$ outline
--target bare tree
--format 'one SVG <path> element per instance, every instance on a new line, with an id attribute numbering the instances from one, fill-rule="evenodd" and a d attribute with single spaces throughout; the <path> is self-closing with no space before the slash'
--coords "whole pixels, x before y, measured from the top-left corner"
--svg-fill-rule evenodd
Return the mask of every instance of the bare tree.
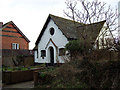
<path id="1" fill-rule="evenodd" d="M 80 23 L 89 24 L 101 21 L 106 20 L 106 22 L 110 30 L 113 31 L 117 29 L 118 27 L 117 20 L 120 15 L 119 16 L 118 9 L 113 10 L 110 5 L 108 7 L 107 4 L 103 2 L 99 2 L 98 0 L 94 0 L 91 2 L 89 2 L 85 0 L 66 0 L 67 9 L 65 10 L 64 11 L 65 15 L 72 19 L 73 20 L 80 22 Z M 77 6 L 78 4 L 79 6 L 79 7 Z"/>
<path id="2" fill-rule="evenodd" d="M 77 2 L 75 1 L 69 0 L 68 2 L 68 0 L 64 3 L 67 5 L 67 9 L 69 9 L 71 11 L 66 13 L 64 10 L 64 13 L 70 18 L 75 21 L 75 17 L 76 19 L 75 15 Z"/>
<path id="3" fill-rule="evenodd" d="M 96 22 L 100 22 L 101 21 L 106 20 L 107 28 L 110 32 L 113 38 L 115 37 L 113 35 L 112 32 L 117 30 L 118 28 L 118 23 L 117 21 L 120 15 L 118 12 L 118 9 L 113 10 L 109 4 L 109 6 L 104 2 L 99 2 L 98 0 L 94 0 L 90 2 L 91 1 L 83 0 L 66 0 L 67 9 L 65 11 L 64 9 L 64 14 L 68 17 L 75 21 L 86 24 L 91 24 Z M 105 31 L 101 33 L 103 34 L 101 35 L 103 35 L 107 32 Z"/>

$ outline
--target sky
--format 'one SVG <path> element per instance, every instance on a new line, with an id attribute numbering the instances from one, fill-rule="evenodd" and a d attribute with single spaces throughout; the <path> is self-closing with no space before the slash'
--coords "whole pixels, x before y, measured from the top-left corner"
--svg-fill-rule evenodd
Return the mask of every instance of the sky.
<path id="1" fill-rule="evenodd" d="M 46 20 L 49 14 L 51 14 L 62 17 L 65 17 L 63 11 L 64 9 L 65 11 L 66 7 L 65 1 L 67 0 L 0 0 L 0 12 L 1 10 L 0 17 L 0 22 L 6 23 L 10 21 L 13 21 L 17 26 L 25 35 L 31 42 L 30 41 L 29 48 L 32 49 L 33 49 L 35 45 L 35 43 L 39 35 Z M 120 1 L 120 0 L 98 0 L 99 1 L 105 2 L 109 5 L 110 5 L 114 8 L 116 8 L 118 4 L 118 1 Z M 90 1 L 92 0 L 87 0 Z"/>

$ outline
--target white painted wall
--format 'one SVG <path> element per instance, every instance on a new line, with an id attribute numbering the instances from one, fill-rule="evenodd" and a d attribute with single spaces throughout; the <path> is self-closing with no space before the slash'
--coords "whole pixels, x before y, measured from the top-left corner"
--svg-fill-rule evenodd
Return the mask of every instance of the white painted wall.
<path id="1" fill-rule="evenodd" d="M 34 58 L 36 64 L 38 61 L 37 55 L 37 51 L 34 51 Z"/>
<path id="2" fill-rule="evenodd" d="M 109 28 L 108 28 L 106 23 L 104 23 L 103 27 L 100 32 L 96 40 L 97 41 L 98 39 L 99 43 L 99 49 L 102 49 L 103 47 L 101 39 L 105 40 L 104 41 L 104 44 L 106 44 L 106 40 L 104 39 L 111 39 L 111 42 L 113 42 L 113 38 L 111 32 L 110 34 Z M 96 48 L 96 45 L 95 46 Z M 106 47 L 106 46 L 105 45 L 105 47 Z"/>
<path id="3" fill-rule="evenodd" d="M 38 63 L 49 63 L 50 61 L 49 61 L 50 59 L 49 58 L 50 58 L 50 54 L 49 54 L 49 48 L 51 46 L 54 48 L 54 59 L 55 61 L 54 62 L 56 63 L 56 52 L 57 51 L 56 48 L 53 43 L 51 42 L 48 44 L 48 42 L 49 42 L 50 38 L 52 39 L 53 42 L 55 43 L 56 46 L 58 47 L 58 49 L 60 48 L 64 48 L 67 43 L 68 43 L 68 41 L 67 38 L 63 34 L 60 29 L 59 29 L 52 19 L 50 20 L 50 22 L 48 23 L 47 27 L 42 37 L 42 36 L 40 41 L 38 45 L 38 58 L 36 58 L 37 55 L 36 55 L 37 53 L 35 52 L 35 62 L 38 62 Z M 46 48 L 46 57 L 43 60 L 41 56 L 41 50 L 45 50 L 45 48 Z M 52 26 L 55 29 L 54 35 L 51 35 L 49 30 Z M 62 63 L 63 61 L 60 60 L 60 63 Z M 58 50 L 58 53 L 59 53 L 59 50 Z M 47 46 L 47 44 L 49 45 Z M 48 47 L 46 48 L 46 46 Z"/>

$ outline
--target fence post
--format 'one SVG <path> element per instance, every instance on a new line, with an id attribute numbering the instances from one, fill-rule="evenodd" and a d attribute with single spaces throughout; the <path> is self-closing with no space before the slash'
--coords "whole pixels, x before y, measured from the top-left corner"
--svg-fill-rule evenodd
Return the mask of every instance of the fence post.
<path id="1" fill-rule="evenodd" d="M 38 85 L 38 72 L 40 71 L 34 71 L 34 86 Z"/>

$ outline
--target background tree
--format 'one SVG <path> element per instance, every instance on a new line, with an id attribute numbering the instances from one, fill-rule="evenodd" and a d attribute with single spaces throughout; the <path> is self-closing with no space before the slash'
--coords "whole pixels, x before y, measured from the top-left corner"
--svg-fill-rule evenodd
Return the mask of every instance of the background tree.
<path id="1" fill-rule="evenodd" d="M 89 24 L 102 21 L 105 20 L 106 20 L 106 23 L 111 34 L 114 39 L 113 33 L 112 35 L 112 32 L 117 30 L 118 28 L 118 24 L 117 20 L 120 15 L 118 12 L 118 9 L 113 10 L 109 4 L 109 6 L 104 2 L 99 2 L 98 0 L 94 0 L 90 2 L 91 1 L 83 0 L 66 0 L 66 3 L 65 1 L 67 8 L 68 9 L 64 10 L 64 14 L 68 17 L 75 21 L 86 24 Z M 104 35 L 107 32 L 103 32 Z"/>

